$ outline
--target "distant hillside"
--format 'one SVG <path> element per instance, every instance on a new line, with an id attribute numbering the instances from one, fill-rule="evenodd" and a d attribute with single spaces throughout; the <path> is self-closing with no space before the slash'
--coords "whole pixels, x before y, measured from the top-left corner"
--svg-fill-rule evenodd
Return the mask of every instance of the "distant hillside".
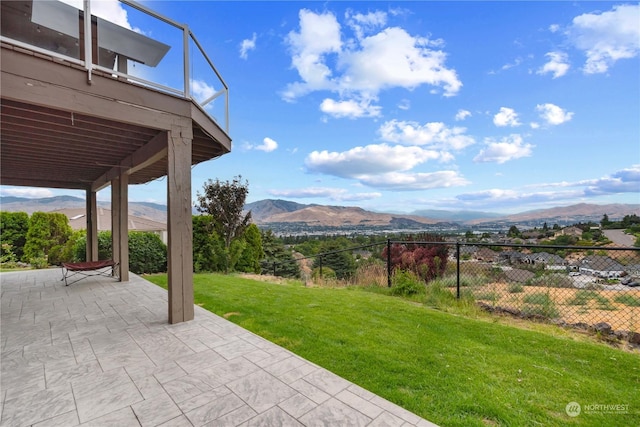
<path id="1" fill-rule="evenodd" d="M 46 198 L 31 199 L 27 198 L 8 196 L 10 197 L 0 197 L 0 210 L 12 212 L 25 212 L 30 215 L 35 212 L 48 212 L 58 210 L 79 208 L 86 209 L 86 200 L 78 197 L 64 195 Z M 146 202 L 129 202 L 129 214 L 133 216 L 144 218 L 163 223 L 167 223 L 167 209 L 166 205 Z M 111 208 L 111 202 L 98 201 L 98 207 L 102 207 L 107 209 Z"/>
<path id="2" fill-rule="evenodd" d="M 293 212 L 304 208 L 308 206 L 294 202 L 277 199 L 278 200 L 269 199 L 259 201 L 250 203 L 245 205 L 245 211 L 252 211 L 252 217 L 255 222 L 260 222 L 265 220 L 274 215 L 284 213 Z"/>
<path id="3" fill-rule="evenodd" d="M 549 225 L 558 223 L 563 225 L 590 221 L 599 222 L 606 213 L 611 220 L 619 220 L 626 215 L 635 214 L 640 215 L 640 204 L 610 204 L 602 205 L 586 203 L 540 210 L 534 210 L 512 215 L 501 215 L 489 212 L 430 210 L 421 210 L 409 215 L 373 212 L 356 207 L 330 206 L 311 204 L 307 205 L 289 201 L 268 199 L 250 203 L 245 206 L 245 210 L 251 210 L 253 220 L 257 225 L 281 224 L 295 224 L 316 227 L 382 227 L 389 226 L 395 229 L 409 228 L 417 228 L 421 225 L 428 225 L 448 223 L 459 223 L 461 227 L 488 224 L 496 224 L 500 226 L 515 224 L 541 224 L 546 221 Z M 31 214 L 37 211 L 49 211 L 74 208 L 85 208 L 85 199 L 71 196 L 57 196 L 48 198 L 32 199 L 17 197 L 0 197 L 0 210 L 9 211 L 22 211 Z M 135 216 L 166 223 L 167 219 L 167 205 L 145 202 L 129 202 L 129 214 Z M 112 205 L 108 202 L 98 202 L 99 207 L 110 209 Z"/>
<path id="4" fill-rule="evenodd" d="M 370 212 L 358 207 L 329 206 L 319 205 L 306 205 L 278 200 L 263 200 L 246 205 L 247 210 L 251 209 L 253 219 L 257 224 L 282 223 L 297 223 L 312 226 L 338 227 L 345 226 L 377 226 L 396 225 L 402 221 L 406 221 L 412 224 L 433 224 L 439 221 L 414 215 L 401 215 Z"/>
<path id="5" fill-rule="evenodd" d="M 460 211 L 438 210 L 428 209 L 430 210 L 418 210 L 411 213 L 413 215 L 451 222 L 465 222 L 480 219 L 485 219 L 502 217 L 502 214 L 496 213 L 477 211 Z"/>
<path id="6" fill-rule="evenodd" d="M 581 204 L 538 210 L 527 211 L 522 213 L 491 218 L 478 219 L 466 222 L 470 225 L 479 224 L 498 221 L 508 223 L 516 223 L 536 221 L 541 222 L 552 222 L 557 221 L 565 223 L 569 223 L 586 222 L 590 221 L 599 222 L 606 213 L 611 220 L 617 220 L 621 219 L 626 215 L 636 214 L 640 216 L 640 204 L 607 204 L 603 205 L 582 203 Z"/>

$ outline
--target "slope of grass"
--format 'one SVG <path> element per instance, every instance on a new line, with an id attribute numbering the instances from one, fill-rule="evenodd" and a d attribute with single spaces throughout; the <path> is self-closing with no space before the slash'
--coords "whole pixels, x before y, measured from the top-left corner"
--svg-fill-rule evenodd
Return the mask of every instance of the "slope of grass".
<path id="1" fill-rule="evenodd" d="M 640 425 L 640 404 L 637 399 L 640 388 L 640 356 L 595 343 L 572 339 L 570 335 L 558 336 L 438 311 L 410 301 L 356 289 L 307 288 L 294 284 L 270 284 L 233 276 L 211 275 L 194 275 L 194 290 L 196 303 L 219 315 L 236 312 L 228 319 L 441 426 L 528 425 L 564 425 L 619 426 Z M 584 405 L 628 405 L 628 414 L 595 412 L 569 417 L 564 410 L 570 401 Z M 150 276 L 149 280 L 166 288 L 166 276 Z"/>

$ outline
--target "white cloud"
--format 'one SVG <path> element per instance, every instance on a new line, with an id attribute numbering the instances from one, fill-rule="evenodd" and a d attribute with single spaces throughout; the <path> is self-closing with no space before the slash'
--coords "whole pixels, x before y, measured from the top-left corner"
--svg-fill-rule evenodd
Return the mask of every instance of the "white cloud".
<path id="1" fill-rule="evenodd" d="M 450 160 L 449 154 L 431 150 L 426 150 L 419 147 L 390 146 L 386 144 L 380 144 L 353 148 L 345 152 L 314 151 L 309 154 L 305 160 L 305 166 L 308 171 L 346 178 L 358 178 L 364 175 L 380 174 L 397 171 L 406 171 L 429 160 Z"/>
<path id="2" fill-rule="evenodd" d="M 513 109 L 505 107 L 501 107 L 499 112 L 494 116 L 493 121 L 494 124 L 499 127 L 504 127 L 508 126 L 513 127 L 520 126 L 521 124 L 518 120 L 518 114 Z"/>
<path id="3" fill-rule="evenodd" d="M 282 95 L 285 100 L 290 101 L 309 92 L 316 90 L 335 89 L 336 85 L 330 79 L 333 73 L 325 63 L 325 55 L 339 52 L 341 48 L 340 26 L 335 16 L 331 13 L 317 14 L 305 9 L 299 11 L 300 32 L 291 31 L 285 40 L 289 45 L 292 56 L 292 65 L 297 71 L 303 81 L 290 84 Z"/>
<path id="4" fill-rule="evenodd" d="M 410 109 L 411 105 L 411 104 L 410 100 L 406 99 L 404 99 L 398 104 L 398 108 L 405 111 Z"/>
<path id="5" fill-rule="evenodd" d="M 380 91 L 391 88 L 399 87 L 411 90 L 425 84 L 438 88 L 447 96 L 454 96 L 462 86 L 455 70 L 445 67 L 446 53 L 435 48 L 442 45 L 442 41 L 411 35 L 401 28 L 395 27 L 385 28 L 376 33 L 386 22 L 386 13 L 374 12 L 365 15 L 348 13 L 347 24 L 356 34 L 356 40 L 347 38 L 343 41 L 342 29 L 335 15 L 329 12 L 318 14 L 304 9 L 299 12 L 299 30 L 290 32 L 286 39 L 292 58 L 292 66 L 299 73 L 300 81 L 288 84 L 282 95 L 283 99 L 291 101 L 310 92 L 324 90 L 338 93 L 343 101 L 354 99 L 359 103 L 375 99 Z"/>
<path id="6" fill-rule="evenodd" d="M 373 32 L 373 31 L 386 25 L 387 19 L 387 14 L 381 11 L 371 12 L 364 14 L 358 13 L 354 14 L 350 11 L 345 12 L 345 17 L 347 20 L 347 24 L 352 28 L 358 39 L 362 39 L 365 33 L 369 34 Z"/>
<path id="7" fill-rule="evenodd" d="M 587 181 L 580 182 L 579 184 L 587 185 L 585 192 L 585 196 L 592 196 L 622 193 L 637 193 L 640 188 L 640 164 L 636 164 L 627 169 L 623 169 L 603 178 Z"/>
<path id="8" fill-rule="evenodd" d="M 466 119 L 466 118 L 471 116 L 472 114 L 470 111 L 462 109 L 459 109 L 457 113 L 456 112 L 455 120 L 457 121 L 461 121 Z"/>
<path id="9" fill-rule="evenodd" d="M 570 67 L 568 60 L 567 54 L 563 52 L 549 52 L 544 55 L 550 60 L 535 72 L 538 74 L 544 75 L 542 74 L 552 73 L 554 79 L 565 75 Z"/>
<path id="10" fill-rule="evenodd" d="M 208 99 L 216 93 L 216 89 L 201 80 L 190 80 L 191 88 L 191 92 L 196 100 L 202 102 L 207 99 Z"/>
<path id="11" fill-rule="evenodd" d="M 560 30 L 560 26 L 557 24 L 551 24 L 549 27 L 549 31 L 553 33 L 555 33 L 559 31 Z"/>
<path id="12" fill-rule="evenodd" d="M 536 122 L 532 122 L 531 121 L 530 126 L 532 129 L 536 129 L 540 128 L 540 124 Z"/>
<path id="13" fill-rule="evenodd" d="M 265 137 L 262 144 L 254 145 L 249 143 L 245 143 L 242 147 L 246 150 L 256 150 L 260 151 L 269 152 L 275 151 L 278 147 L 278 143 L 274 140 L 268 137 Z"/>
<path id="14" fill-rule="evenodd" d="M 513 134 L 498 141 L 497 141 L 492 138 L 486 138 L 485 142 L 487 146 L 483 149 L 480 152 L 473 160 L 480 163 L 491 162 L 501 164 L 514 159 L 531 156 L 533 145 L 529 144 L 525 144 L 521 136 L 517 134 Z"/>
<path id="15" fill-rule="evenodd" d="M 12 187 L 0 186 L 0 195 L 5 196 L 9 196 L 29 198 L 41 198 L 52 197 L 55 195 L 51 190 L 43 188 L 19 187 Z"/>
<path id="16" fill-rule="evenodd" d="M 320 110 L 327 114 L 337 118 L 349 118 L 376 117 L 380 116 L 381 110 L 381 106 L 370 105 L 369 101 L 362 101 L 358 102 L 354 100 L 338 101 L 328 98 L 323 100 L 320 106 Z"/>
<path id="17" fill-rule="evenodd" d="M 321 187 L 308 187 L 310 188 L 297 189 L 269 190 L 268 193 L 276 197 L 299 198 L 327 198 L 338 201 L 355 201 L 370 200 L 382 197 L 382 194 L 378 192 L 360 193 L 349 193 L 346 189 Z"/>
<path id="18" fill-rule="evenodd" d="M 611 10 L 600 13 L 596 12 L 583 14 L 574 18 L 568 31 L 569 39 L 576 47 L 584 52 L 587 58 L 583 69 L 586 74 L 604 73 L 620 59 L 627 59 L 636 57 L 640 51 L 640 5 L 636 4 L 614 5 Z"/>
<path id="19" fill-rule="evenodd" d="M 123 8 L 121 3 L 117 0 L 102 0 L 100 1 L 95 1 L 91 2 L 91 14 L 102 18 L 108 21 L 128 29 L 141 33 L 140 29 L 135 29 L 129 24 L 127 11 Z M 60 0 L 81 10 L 84 8 L 82 0 Z"/>
<path id="20" fill-rule="evenodd" d="M 407 145 L 418 145 L 440 150 L 460 150 L 475 143 L 474 138 L 464 134 L 467 128 L 461 127 L 448 128 L 444 123 L 438 122 L 432 122 L 421 125 L 415 122 L 409 121 L 404 121 L 392 120 L 382 124 L 379 130 L 382 139 L 386 141 Z"/>
<path id="21" fill-rule="evenodd" d="M 393 172 L 377 175 L 369 175 L 360 177 L 360 182 L 366 185 L 377 188 L 396 191 L 407 191 L 424 190 L 462 186 L 470 183 L 456 171 L 437 171 L 429 173 L 409 173 Z"/>
<path id="22" fill-rule="evenodd" d="M 256 33 L 253 33 L 253 35 L 251 39 L 246 39 L 241 42 L 240 49 L 240 56 L 241 58 L 246 60 L 248 57 L 248 52 L 251 50 L 255 50 L 257 37 Z"/>
<path id="23" fill-rule="evenodd" d="M 522 62 L 522 58 L 516 58 L 513 63 L 508 63 L 502 66 L 501 69 L 502 70 L 506 70 L 519 66 Z"/>
<path id="24" fill-rule="evenodd" d="M 547 124 L 552 125 L 558 125 L 570 121 L 573 116 L 574 112 L 568 112 L 560 107 L 550 103 L 540 104 L 536 106 L 536 110 L 539 112 L 540 116 Z"/>
<path id="25" fill-rule="evenodd" d="M 358 91 L 371 96 L 377 94 L 380 90 L 395 87 L 413 89 L 423 84 L 444 88 L 444 96 L 455 96 L 463 84 L 458 79 L 455 70 L 445 68 L 446 54 L 440 50 L 432 50 L 433 42 L 426 38 L 420 37 L 413 37 L 401 28 L 393 27 L 385 29 L 379 33 L 365 38 L 360 41 L 360 50 L 348 50 L 341 52 L 340 63 L 346 70 L 340 81 L 342 90 L 351 91 Z"/>

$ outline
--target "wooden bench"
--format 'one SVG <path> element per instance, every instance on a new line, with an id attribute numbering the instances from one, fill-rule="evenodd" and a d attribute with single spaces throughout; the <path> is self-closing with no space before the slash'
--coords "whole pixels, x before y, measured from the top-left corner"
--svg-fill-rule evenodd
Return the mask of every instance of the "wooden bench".
<path id="1" fill-rule="evenodd" d="M 62 263 L 62 270 L 63 278 L 60 280 L 64 280 L 66 286 L 75 283 L 88 277 L 101 275 L 99 276 L 111 277 L 115 275 L 118 264 L 112 260 L 102 260 L 100 261 L 92 261 L 73 263 Z M 83 276 L 69 283 L 68 279 L 77 275 Z"/>

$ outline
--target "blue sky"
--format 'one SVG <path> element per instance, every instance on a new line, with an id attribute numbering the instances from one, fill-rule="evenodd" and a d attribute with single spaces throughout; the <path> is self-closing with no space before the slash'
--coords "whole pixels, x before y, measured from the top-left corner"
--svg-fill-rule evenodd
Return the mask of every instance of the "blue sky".
<path id="1" fill-rule="evenodd" d="M 144 5 L 177 21 L 188 24 L 230 86 L 230 132 L 233 142 L 232 153 L 192 169 L 193 199 L 208 178 L 229 180 L 238 174 L 249 181 L 249 202 L 275 197 L 302 203 L 359 206 L 369 210 L 407 212 L 422 209 L 478 210 L 508 213 L 580 203 L 640 203 L 640 4 L 623 2 L 455 2 L 293 2 L 147 1 Z M 165 180 L 130 188 L 130 200 L 166 203 Z M 82 192 L 1 187 L 2 195 L 46 195 L 69 194 L 85 197 Z M 99 193 L 99 199 L 109 199 L 108 190 Z"/>

